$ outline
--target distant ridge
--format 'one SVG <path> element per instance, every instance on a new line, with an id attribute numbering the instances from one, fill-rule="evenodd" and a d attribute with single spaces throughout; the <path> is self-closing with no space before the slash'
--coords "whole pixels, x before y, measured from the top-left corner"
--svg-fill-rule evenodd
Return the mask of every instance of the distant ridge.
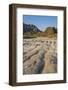
<path id="1" fill-rule="evenodd" d="M 23 30 L 24 34 L 26 32 L 33 32 L 31 31 L 36 32 L 41 32 L 40 29 L 36 28 L 38 27 L 32 24 L 27 24 L 23 23 Z"/>
<path id="2" fill-rule="evenodd" d="M 48 27 L 43 31 L 41 31 L 41 30 L 37 28 L 38 27 L 32 24 L 27 24 L 23 23 L 23 34 L 24 38 L 30 38 L 43 37 L 57 37 L 57 28 L 53 27 Z"/>

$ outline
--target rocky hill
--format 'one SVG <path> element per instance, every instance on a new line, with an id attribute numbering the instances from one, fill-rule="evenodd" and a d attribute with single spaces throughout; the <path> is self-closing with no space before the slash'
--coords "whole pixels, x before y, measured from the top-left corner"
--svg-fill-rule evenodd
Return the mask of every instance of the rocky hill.
<path id="1" fill-rule="evenodd" d="M 54 27 L 47 27 L 44 31 L 44 36 L 48 37 L 46 36 L 50 37 L 54 37 L 52 36 L 56 37 L 57 35 L 57 29 Z"/>

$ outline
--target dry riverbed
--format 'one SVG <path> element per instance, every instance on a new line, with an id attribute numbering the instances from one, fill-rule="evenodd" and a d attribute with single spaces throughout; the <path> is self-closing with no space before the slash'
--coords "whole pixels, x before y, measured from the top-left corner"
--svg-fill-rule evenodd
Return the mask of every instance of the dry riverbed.
<path id="1" fill-rule="evenodd" d="M 24 39 L 23 42 L 23 47 L 24 45 L 23 50 L 24 48 L 23 53 L 23 74 L 38 74 L 53 73 L 57 73 L 57 40 L 54 38 L 33 38 L 29 39 Z"/>

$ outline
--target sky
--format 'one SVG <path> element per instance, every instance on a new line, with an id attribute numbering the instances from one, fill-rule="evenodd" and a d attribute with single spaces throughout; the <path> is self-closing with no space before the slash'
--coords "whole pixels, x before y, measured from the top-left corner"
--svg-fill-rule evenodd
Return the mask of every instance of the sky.
<path id="1" fill-rule="evenodd" d="M 27 24 L 31 24 L 36 25 L 41 31 L 45 31 L 43 30 L 50 26 L 52 27 L 56 27 L 57 29 L 57 16 L 43 16 L 29 15 L 24 15 L 23 18 L 24 23 Z"/>

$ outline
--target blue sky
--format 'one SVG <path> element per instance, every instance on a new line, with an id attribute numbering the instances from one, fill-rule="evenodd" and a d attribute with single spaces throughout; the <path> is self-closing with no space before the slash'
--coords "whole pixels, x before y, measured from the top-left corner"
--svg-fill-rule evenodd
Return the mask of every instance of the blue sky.
<path id="1" fill-rule="evenodd" d="M 45 27 L 51 26 L 52 27 L 56 27 L 57 29 L 57 16 L 41 16 L 29 15 L 24 15 L 23 18 L 24 23 L 27 24 L 33 24 L 37 26 L 41 31 L 45 31 L 43 30 L 47 28 Z"/>

